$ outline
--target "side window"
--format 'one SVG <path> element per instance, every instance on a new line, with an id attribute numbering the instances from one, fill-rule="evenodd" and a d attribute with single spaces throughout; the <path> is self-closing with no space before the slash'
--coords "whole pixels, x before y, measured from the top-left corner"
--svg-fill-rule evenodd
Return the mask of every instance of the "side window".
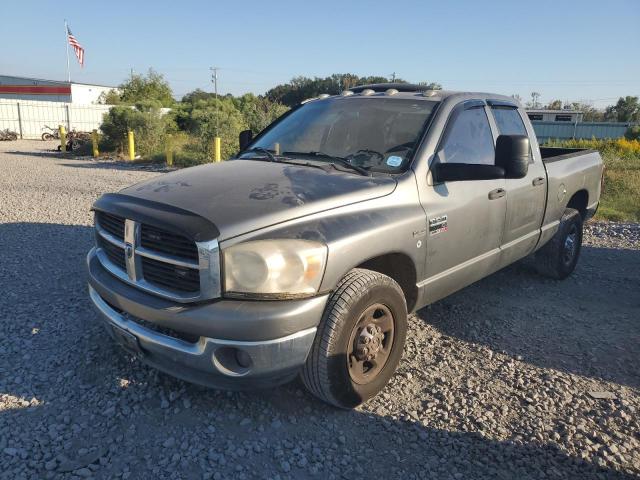
<path id="1" fill-rule="evenodd" d="M 493 165 L 495 160 L 494 142 L 487 117 L 483 107 L 476 107 L 469 109 L 461 109 L 454 113 L 447 126 L 443 142 L 438 154 L 439 161 L 449 163 L 487 164 Z"/>
<path id="2" fill-rule="evenodd" d="M 492 112 L 495 119 L 498 130 L 498 134 L 511 135 L 523 135 L 527 136 L 527 132 L 521 117 L 517 109 L 506 107 L 493 107 Z M 530 149 L 530 163 L 533 163 L 533 156 Z M 531 120 L 531 115 L 528 116 Z"/>
<path id="3" fill-rule="evenodd" d="M 518 111 L 514 108 L 502 107 L 494 107 L 492 110 L 500 134 L 509 135 L 527 135 L 526 129 Z"/>

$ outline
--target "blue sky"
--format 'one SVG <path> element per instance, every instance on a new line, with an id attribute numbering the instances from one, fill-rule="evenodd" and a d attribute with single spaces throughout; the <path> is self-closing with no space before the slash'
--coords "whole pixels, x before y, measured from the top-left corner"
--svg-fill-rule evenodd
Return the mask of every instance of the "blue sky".
<path id="1" fill-rule="evenodd" d="M 318 76 L 347 72 L 362 75 L 396 75 L 411 81 L 437 81 L 448 89 L 488 91 L 520 95 L 527 100 L 531 91 L 541 92 L 543 102 L 555 99 L 589 101 L 597 106 L 611 104 L 621 95 L 640 95 L 640 0 L 559 0 L 497 1 L 485 0 L 350 2 L 327 0 L 320 2 L 288 1 L 119 1 L 100 2 L 67 0 L 61 3 L 23 0 L 4 7 L 0 39 L 3 49 L 0 59 L 0 73 L 56 79 L 66 78 L 64 18 L 68 19 L 72 31 L 87 51 L 84 70 L 72 62 L 72 77 L 75 81 L 117 85 L 132 71 L 144 72 L 151 66 L 168 78 L 177 97 L 196 88 L 211 90 L 209 66 L 220 66 L 219 92 L 238 94 L 246 92 L 260 93 L 297 75 Z"/>

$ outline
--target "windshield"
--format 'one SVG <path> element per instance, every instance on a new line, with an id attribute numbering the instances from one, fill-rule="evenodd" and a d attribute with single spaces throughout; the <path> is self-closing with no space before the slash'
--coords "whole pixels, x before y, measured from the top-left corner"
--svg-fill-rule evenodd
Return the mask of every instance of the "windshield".
<path id="1" fill-rule="evenodd" d="M 265 157 L 264 149 L 285 157 L 345 164 L 345 160 L 351 165 L 368 170 L 395 173 L 406 169 L 425 125 L 438 102 L 425 100 L 371 97 L 367 98 L 340 97 L 319 101 L 313 101 L 302 106 L 281 120 L 250 145 L 240 158 Z"/>

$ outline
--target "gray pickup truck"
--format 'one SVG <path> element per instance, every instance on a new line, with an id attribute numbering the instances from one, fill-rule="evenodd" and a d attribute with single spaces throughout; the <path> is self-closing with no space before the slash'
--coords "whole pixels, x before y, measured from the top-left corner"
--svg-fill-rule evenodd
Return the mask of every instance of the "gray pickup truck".
<path id="1" fill-rule="evenodd" d="M 491 94 L 422 90 L 416 85 L 380 84 L 358 87 L 334 96 L 322 95 L 293 108 L 253 139 L 249 131 L 240 134 L 240 153 L 230 161 L 184 169 L 100 197 L 94 204 L 96 244 L 87 257 L 89 292 L 112 338 L 151 366 L 188 381 L 219 388 L 240 389 L 266 387 L 286 382 L 299 375 L 312 394 L 338 407 L 351 408 L 375 395 L 388 383 L 401 358 L 407 330 L 407 315 L 531 254 L 541 272 L 559 280 L 573 272 L 580 253 L 583 223 L 594 214 L 600 199 L 603 164 L 597 151 L 540 148 L 524 110 L 510 97 Z"/>

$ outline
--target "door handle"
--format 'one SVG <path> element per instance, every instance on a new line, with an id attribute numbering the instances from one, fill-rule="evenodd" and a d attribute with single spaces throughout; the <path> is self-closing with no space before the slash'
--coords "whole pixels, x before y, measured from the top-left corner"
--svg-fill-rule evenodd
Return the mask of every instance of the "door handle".
<path id="1" fill-rule="evenodd" d="M 491 200 L 497 199 L 505 196 L 506 195 L 506 191 L 502 188 L 498 188 L 493 190 L 489 192 L 488 197 Z"/>
<path id="2" fill-rule="evenodd" d="M 535 186 L 541 185 L 545 183 L 545 178 L 543 177 L 538 177 L 534 179 L 533 178 L 532 185 Z"/>

